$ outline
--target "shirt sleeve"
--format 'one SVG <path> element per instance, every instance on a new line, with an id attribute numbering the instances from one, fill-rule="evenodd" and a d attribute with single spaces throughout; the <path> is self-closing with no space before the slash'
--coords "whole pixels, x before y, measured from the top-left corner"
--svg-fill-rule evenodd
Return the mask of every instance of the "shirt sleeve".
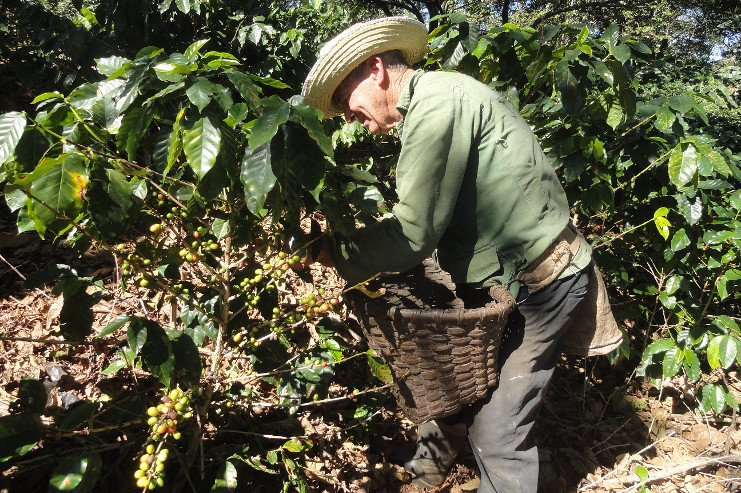
<path id="1" fill-rule="evenodd" d="M 365 281 L 382 272 L 402 272 L 416 265 L 432 254 L 451 221 L 463 178 L 466 172 L 472 140 L 473 117 L 466 115 L 462 98 L 453 91 L 438 87 L 437 90 L 415 93 L 400 130 L 402 147 L 397 166 L 397 192 L 399 201 L 393 209 L 393 214 L 369 226 L 357 229 L 351 237 L 335 245 L 332 254 L 333 261 L 339 273 L 352 285 Z"/>

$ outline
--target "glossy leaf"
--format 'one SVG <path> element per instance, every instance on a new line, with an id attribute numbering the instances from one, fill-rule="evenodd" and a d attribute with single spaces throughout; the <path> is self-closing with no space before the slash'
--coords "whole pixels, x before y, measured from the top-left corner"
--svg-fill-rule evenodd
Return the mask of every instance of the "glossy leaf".
<path id="1" fill-rule="evenodd" d="M 102 459 L 96 451 L 89 450 L 62 458 L 61 462 L 55 467 L 50 480 L 48 492 L 63 492 L 86 493 L 93 491 L 101 474 L 102 464 Z"/>
<path id="2" fill-rule="evenodd" d="M 221 132 L 218 122 L 212 116 L 204 116 L 196 121 L 191 127 L 184 131 L 183 136 L 183 146 L 188 163 L 194 170 L 201 180 L 213 167 L 220 150 L 221 142 Z"/>
<path id="3" fill-rule="evenodd" d="M 665 353 L 662 363 L 663 375 L 667 378 L 673 377 L 681 370 L 684 356 L 684 351 L 678 347 L 674 347 Z"/>
<path id="4" fill-rule="evenodd" d="M 695 147 L 691 144 L 683 144 L 676 147 L 671 153 L 669 161 L 669 176 L 673 183 L 678 187 L 682 187 L 688 183 L 696 176 L 698 169 L 698 159 Z"/>
<path id="5" fill-rule="evenodd" d="M 689 348 L 685 348 L 684 351 L 683 361 L 683 365 L 685 372 L 687 376 L 691 382 L 697 382 L 702 375 L 700 361 L 697 355 L 693 350 Z"/>
<path id="6" fill-rule="evenodd" d="M 214 483 L 210 490 L 211 493 L 228 493 L 236 490 L 237 484 L 237 471 L 233 463 L 227 460 L 221 467 L 218 473 Z"/>
<path id="7" fill-rule="evenodd" d="M 22 136 L 26 123 L 26 118 L 24 114 L 19 112 L 11 112 L 0 115 L 0 164 L 6 162 L 12 155 L 15 148 Z"/>
<path id="8" fill-rule="evenodd" d="M 4 462 L 13 457 L 24 455 L 33 449 L 41 439 L 43 434 L 43 427 L 39 414 L 27 413 L 25 414 L 0 416 L 0 463 Z"/>
<path id="9" fill-rule="evenodd" d="M 255 122 L 252 128 L 252 133 L 249 138 L 249 145 L 252 150 L 256 150 L 260 146 L 271 140 L 275 135 L 279 126 L 287 122 L 290 115 L 290 105 L 276 96 L 272 96 L 262 101 L 264 106 L 262 112 Z"/>
<path id="10" fill-rule="evenodd" d="M 49 166 L 40 177 L 34 180 L 30 187 L 30 193 L 34 200 L 33 205 L 33 211 L 36 222 L 47 228 L 52 226 L 64 216 L 68 218 L 75 218 L 82 208 L 89 181 L 88 171 L 86 167 L 86 160 L 81 154 L 66 154 L 55 160 L 48 161 Z"/>
<path id="11" fill-rule="evenodd" d="M 106 169 L 94 176 L 90 183 L 89 189 L 86 195 L 86 199 L 89 204 L 91 217 L 101 235 L 106 239 L 112 238 L 123 232 L 129 223 L 134 205 L 133 196 L 134 187 L 120 171 L 113 169 Z"/>
<path id="12" fill-rule="evenodd" d="M 205 107 L 212 101 L 214 90 L 214 85 L 207 79 L 203 77 L 198 77 L 195 82 L 186 89 L 186 94 L 191 102 L 198 107 L 200 113 L 204 111 Z"/>
<path id="13" fill-rule="evenodd" d="M 726 404 L 725 391 L 718 385 L 711 384 L 702 387 L 701 396 L 701 402 L 706 411 L 712 410 L 719 414 L 724 410 Z"/>
<path id="14" fill-rule="evenodd" d="M 272 164 L 270 144 L 266 143 L 253 150 L 246 149 L 244 157 L 241 164 L 240 179 L 244 187 L 245 199 L 248 208 L 252 213 L 256 213 L 263 208 L 268 193 L 272 190 L 276 183 L 276 177 L 272 170 Z"/>

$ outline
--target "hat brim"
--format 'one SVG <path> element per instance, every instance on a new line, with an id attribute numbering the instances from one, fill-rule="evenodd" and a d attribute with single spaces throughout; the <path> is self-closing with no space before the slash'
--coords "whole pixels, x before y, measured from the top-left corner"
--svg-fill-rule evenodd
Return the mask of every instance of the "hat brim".
<path id="1" fill-rule="evenodd" d="M 424 24 L 414 19 L 403 17 L 385 17 L 353 25 L 325 44 L 320 51 L 318 59 L 307 76 L 302 91 L 305 103 L 319 109 L 327 119 L 342 114 L 344 110 L 332 103 L 332 96 L 337 88 L 348 75 L 368 57 L 392 50 L 398 50 L 402 52 L 410 66 L 418 62 L 427 51 L 428 33 Z"/>

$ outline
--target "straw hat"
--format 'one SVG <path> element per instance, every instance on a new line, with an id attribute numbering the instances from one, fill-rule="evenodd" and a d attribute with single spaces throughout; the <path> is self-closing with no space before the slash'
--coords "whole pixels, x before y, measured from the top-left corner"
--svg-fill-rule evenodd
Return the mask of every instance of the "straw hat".
<path id="1" fill-rule="evenodd" d="M 393 50 L 400 50 L 405 56 L 408 64 L 412 65 L 419 61 L 427 51 L 428 32 L 424 24 L 413 19 L 404 17 L 385 17 L 353 25 L 325 44 L 321 49 L 317 60 L 306 78 L 302 91 L 306 103 L 322 111 L 326 118 L 343 114 L 342 109 L 332 103 L 331 99 L 335 90 L 350 72 L 370 56 Z"/>

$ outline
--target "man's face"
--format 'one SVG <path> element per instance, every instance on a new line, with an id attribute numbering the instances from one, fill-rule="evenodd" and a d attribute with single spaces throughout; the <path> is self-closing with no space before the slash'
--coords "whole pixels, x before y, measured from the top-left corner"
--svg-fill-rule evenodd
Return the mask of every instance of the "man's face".
<path id="1" fill-rule="evenodd" d="M 389 111 L 386 96 L 386 92 L 376 73 L 372 70 L 366 70 L 361 77 L 353 74 L 341 84 L 335 92 L 333 99 L 342 109 L 347 122 L 358 121 L 371 133 L 375 135 L 389 132 L 395 126 L 397 121 Z"/>

